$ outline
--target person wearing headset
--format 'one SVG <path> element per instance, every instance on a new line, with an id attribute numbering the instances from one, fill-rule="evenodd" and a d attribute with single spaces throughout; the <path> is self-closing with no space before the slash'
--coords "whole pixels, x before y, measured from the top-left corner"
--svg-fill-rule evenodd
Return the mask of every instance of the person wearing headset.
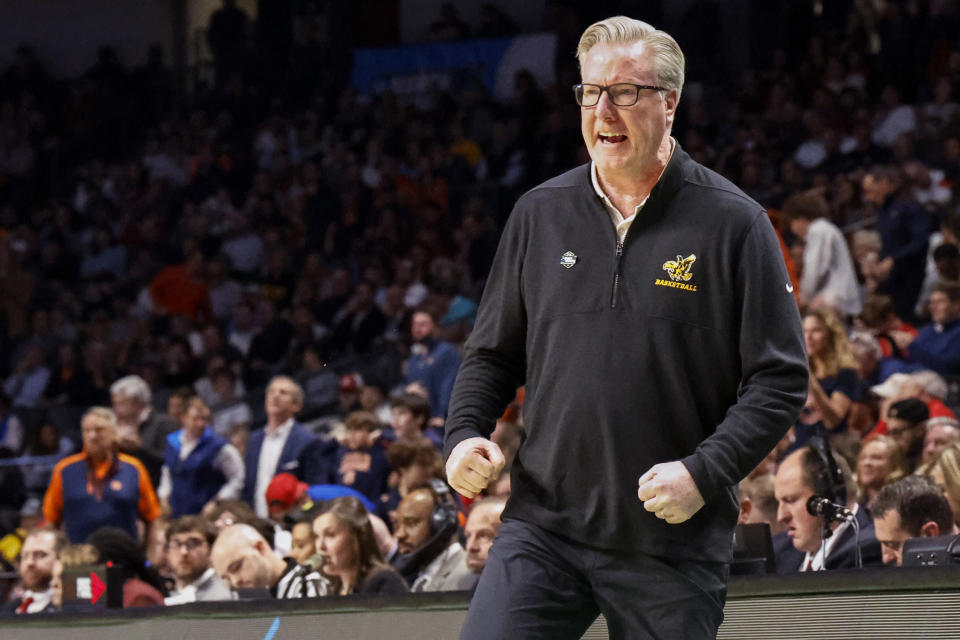
<path id="1" fill-rule="evenodd" d="M 465 560 L 466 552 L 455 536 L 459 530 L 459 514 L 444 481 L 436 481 L 407 493 L 398 506 L 395 517 L 394 530 L 398 545 L 398 555 L 394 561 L 394 565 L 411 586 L 411 591 L 447 591 L 458 590 L 460 581 L 469 573 Z"/>
<path id="2" fill-rule="evenodd" d="M 812 444 L 790 454 L 781 464 L 775 476 L 775 495 L 778 501 L 778 520 L 786 529 L 779 536 L 788 536 L 793 545 L 774 545 L 783 550 L 776 559 L 778 573 L 785 573 L 852 568 L 856 567 L 856 553 L 859 546 L 863 567 L 881 565 L 881 551 L 870 516 L 857 503 L 857 485 L 853 480 L 849 467 L 841 457 Z M 854 527 L 848 522 L 828 522 L 830 534 L 824 539 L 824 518 L 810 513 L 808 506 L 812 497 L 826 498 L 831 503 L 843 505 L 853 513 L 860 527 L 859 545 Z"/>

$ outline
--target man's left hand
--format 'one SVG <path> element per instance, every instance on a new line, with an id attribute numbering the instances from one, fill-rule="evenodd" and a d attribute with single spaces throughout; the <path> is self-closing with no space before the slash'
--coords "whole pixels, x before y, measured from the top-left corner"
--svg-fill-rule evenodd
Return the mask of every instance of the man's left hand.
<path id="1" fill-rule="evenodd" d="M 686 521 L 704 506 L 705 502 L 691 475 L 683 463 L 679 461 L 656 464 L 639 478 L 638 497 L 643 503 L 645 509 L 670 524 L 678 524 Z"/>

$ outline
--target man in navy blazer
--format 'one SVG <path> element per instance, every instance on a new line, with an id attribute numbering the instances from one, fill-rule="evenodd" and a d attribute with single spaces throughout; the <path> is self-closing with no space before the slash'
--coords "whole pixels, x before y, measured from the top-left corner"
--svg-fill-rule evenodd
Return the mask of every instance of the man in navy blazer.
<path id="1" fill-rule="evenodd" d="M 276 376 L 270 382 L 267 388 L 265 403 L 267 422 L 264 428 L 257 430 L 251 436 L 246 450 L 245 461 L 246 469 L 243 496 L 260 517 L 270 517 L 265 494 L 271 479 L 278 473 L 290 473 L 309 485 L 334 483 L 336 479 L 333 453 L 336 443 L 324 441 L 295 421 L 294 416 L 304 405 L 304 391 L 294 380 L 286 376 Z"/>

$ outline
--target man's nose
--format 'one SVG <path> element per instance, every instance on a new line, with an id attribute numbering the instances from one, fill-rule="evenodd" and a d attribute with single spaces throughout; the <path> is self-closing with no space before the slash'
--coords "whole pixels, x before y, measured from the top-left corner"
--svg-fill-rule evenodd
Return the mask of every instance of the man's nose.
<path id="1" fill-rule="evenodd" d="M 885 564 L 896 564 L 896 557 L 895 553 L 885 547 L 882 547 L 882 562 Z"/>
<path id="2" fill-rule="evenodd" d="M 594 108 L 598 117 L 605 118 L 609 118 L 614 117 L 616 113 L 616 109 L 611 99 L 608 91 L 602 91 L 597 104 Z"/>
<path id="3" fill-rule="evenodd" d="M 783 523 L 788 522 L 789 518 L 789 511 L 782 506 L 779 506 L 777 512 L 777 521 Z"/>

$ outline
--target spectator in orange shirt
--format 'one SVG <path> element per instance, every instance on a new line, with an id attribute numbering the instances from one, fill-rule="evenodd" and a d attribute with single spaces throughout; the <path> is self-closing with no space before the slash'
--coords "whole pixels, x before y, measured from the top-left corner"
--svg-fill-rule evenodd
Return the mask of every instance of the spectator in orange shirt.
<path id="1" fill-rule="evenodd" d="M 204 268 L 204 259 L 199 249 L 193 248 L 186 252 L 186 258 L 183 264 L 167 266 L 149 283 L 149 292 L 156 312 L 172 315 L 186 315 L 195 320 L 211 319 L 213 315 L 207 286 L 202 279 Z"/>

